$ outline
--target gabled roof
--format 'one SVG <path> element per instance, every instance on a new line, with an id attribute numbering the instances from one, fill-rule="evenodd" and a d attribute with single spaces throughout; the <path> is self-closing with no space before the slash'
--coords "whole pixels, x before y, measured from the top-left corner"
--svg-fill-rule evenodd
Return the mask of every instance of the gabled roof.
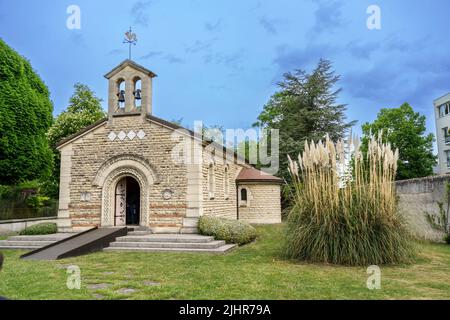
<path id="1" fill-rule="evenodd" d="M 104 76 L 105 78 L 109 79 L 125 68 L 125 67 L 129 66 L 140 71 L 149 76 L 153 78 L 153 77 L 157 77 L 157 75 L 151 71 L 133 61 L 129 59 L 126 59 L 121 63 L 109 72 Z"/>
<path id="2" fill-rule="evenodd" d="M 252 182 L 253 183 L 270 183 L 283 184 L 283 180 L 280 178 L 266 173 L 262 171 L 256 169 L 252 167 L 253 168 L 243 168 L 236 179 L 237 182 L 240 183 Z"/>
<path id="3" fill-rule="evenodd" d="M 77 139 L 87 133 L 106 123 L 108 119 L 104 118 L 91 125 L 82 129 L 76 133 L 71 135 L 68 137 L 60 141 L 56 144 L 56 148 L 58 148 Z M 154 116 L 147 114 L 146 119 L 150 121 L 169 128 L 173 130 L 185 130 L 191 137 L 196 137 L 195 132 L 191 130 L 176 124 Z M 217 148 L 221 148 L 225 153 L 229 152 L 235 155 L 235 157 L 244 163 L 248 164 L 246 160 L 240 157 L 235 151 L 228 148 L 220 144 L 213 141 L 203 141 L 204 145 L 211 144 Z"/>
<path id="4" fill-rule="evenodd" d="M 69 136 L 58 142 L 55 147 L 58 149 L 61 146 L 67 143 L 72 141 L 86 133 L 102 125 L 107 122 L 108 118 L 104 118 L 92 124 Z"/>
<path id="5" fill-rule="evenodd" d="M 204 146 L 209 143 L 213 144 L 217 148 L 222 149 L 225 153 L 230 152 L 239 160 L 243 162 L 247 167 L 243 168 L 236 179 L 236 183 L 265 183 L 282 184 L 284 183 L 282 179 L 268 174 L 254 168 L 249 164 L 247 160 L 240 157 L 235 151 L 213 141 L 203 141 Z M 66 138 L 57 143 L 56 148 L 58 148 L 77 139 L 87 133 L 107 123 L 108 118 L 104 118 Z M 191 137 L 195 137 L 196 136 L 195 132 L 181 126 L 152 115 L 146 115 L 147 120 L 154 122 L 166 127 L 176 130 L 182 129 L 187 131 Z"/>

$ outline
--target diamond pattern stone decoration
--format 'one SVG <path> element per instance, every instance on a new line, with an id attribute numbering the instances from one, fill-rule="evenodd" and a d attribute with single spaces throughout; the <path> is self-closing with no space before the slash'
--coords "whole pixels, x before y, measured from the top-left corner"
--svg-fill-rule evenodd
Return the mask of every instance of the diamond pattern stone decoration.
<path id="1" fill-rule="evenodd" d="M 124 131 L 122 131 L 118 134 L 118 138 L 122 141 L 126 138 L 127 135 L 126 134 Z"/>
<path id="2" fill-rule="evenodd" d="M 114 132 L 110 132 L 108 136 L 108 137 L 110 141 L 114 141 L 117 137 L 117 136 Z"/>
<path id="3" fill-rule="evenodd" d="M 127 137 L 131 140 L 132 140 L 136 137 L 136 133 L 134 131 L 130 131 L 127 135 Z"/>
<path id="4" fill-rule="evenodd" d="M 137 137 L 142 140 L 145 136 L 146 135 L 144 131 L 142 130 L 141 130 L 137 133 Z"/>

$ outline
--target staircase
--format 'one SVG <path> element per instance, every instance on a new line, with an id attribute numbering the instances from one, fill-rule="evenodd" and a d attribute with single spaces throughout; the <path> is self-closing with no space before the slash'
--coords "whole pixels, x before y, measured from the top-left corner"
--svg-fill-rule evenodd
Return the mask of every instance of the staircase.
<path id="1" fill-rule="evenodd" d="M 223 241 L 214 240 L 213 237 L 194 234 L 153 234 L 148 228 L 136 226 L 128 227 L 128 235 L 119 237 L 106 248 L 102 250 L 107 251 L 151 252 L 175 252 L 225 254 L 237 246 L 233 244 L 227 244 Z M 0 241 L 0 249 L 35 250 L 54 243 L 74 235 L 74 233 L 56 233 L 58 234 L 46 235 L 24 236 L 14 236 L 10 237 L 6 240 Z"/>
<path id="2" fill-rule="evenodd" d="M 176 252 L 199 253 L 223 254 L 236 247 L 234 244 L 226 244 L 225 241 L 216 241 L 213 237 L 190 234 L 135 234 L 136 231 L 132 231 L 131 234 L 126 236 L 117 238 L 115 242 L 111 243 L 109 247 L 104 249 L 104 251 L 119 251 L 142 252 Z"/>
<path id="3" fill-rule="evenodd" d="M 0 249 L 6 249 L 29 250 L 34 250 L 49 245 L 66 238 L 75 235 L 72 233 L 60 233 L 56 234 L 49 235 L 19 236 L 14 236 L 10 237 L 6 240 L 0 240 Z"/>
<path id="4" fill-rule="evenodd" d="M 148 229 L 150 228 L 139 226 L 127 226 L 128 232 L 127 236 L 128 235 L 134 236 L 147 235 L 153 233 Z"/>

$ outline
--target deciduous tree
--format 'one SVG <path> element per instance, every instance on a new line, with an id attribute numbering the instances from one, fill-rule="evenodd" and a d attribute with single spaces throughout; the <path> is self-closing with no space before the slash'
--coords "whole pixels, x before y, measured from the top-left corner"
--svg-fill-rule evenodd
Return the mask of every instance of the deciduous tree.
<path id="1" fill-rule="evenodd" d="M 413 110 L 413 109 L 408 103 L 404 103 L 398 108 L 384 108 L 379 112 L 376 120 L 372 123 L 366 123 L 362 125 L 363 135 L 363 148 L 367 149 L 367 144 L 371 135 L 377 136 L 382 134 L 383 141 L 390 142 L 393 147 L 399 149 L 400 157 L 398 163 L 397 179 L 399 180 L 416 178 L 431 175 L 433 172 L 433 167 L 436 163 L 436 158 L 433 154 L 433 148 L 434 134 L 426 134 L 426 117 Z"/>

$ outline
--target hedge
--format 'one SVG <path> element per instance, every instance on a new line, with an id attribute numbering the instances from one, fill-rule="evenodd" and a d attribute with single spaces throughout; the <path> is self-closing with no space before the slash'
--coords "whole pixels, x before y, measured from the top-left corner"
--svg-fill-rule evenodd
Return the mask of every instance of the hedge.
<path id="1" fill-rule="evenodd" d="M 57 225 L 54 223 L 41 223 L 27 228 L 20 232 L 20 235 L 42 235 L 53 234 L 57 233 Z"/>
<path id="2" fill-rule="evenodd" d="M 241 245 L 251 242 L 256 239 L 257 233 L 255 228 L 248 224 L 235 220 L 220 218 L 203 216 L 199 220 L 199 230 L 202 235 L 213 236 L 217 240 L 223 240 L 230 243 Z"/>

